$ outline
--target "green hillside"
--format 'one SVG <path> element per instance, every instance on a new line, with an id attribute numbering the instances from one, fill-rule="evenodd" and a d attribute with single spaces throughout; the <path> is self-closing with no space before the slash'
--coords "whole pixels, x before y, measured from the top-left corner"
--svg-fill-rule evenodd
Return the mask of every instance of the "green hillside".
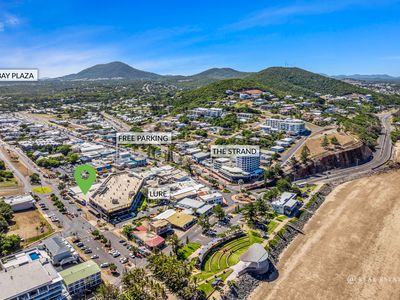
<path id="1" fill-rule="evenodd" d="M 248 77 L 248 78 L 259 82 L 267 86 L 269 86 L 277 93 L 288 93 L 294 96 L 313 96 L 317 92 L 324 94 L 341 95 L 355 92 L 364 93 L 369 93 L 365 90 L 350 84 L 314 73 L 298 68 L 271 67 L 256 73 Z"/>
<path id="2" fill-rule="evenodd" d="M 377 104 L 389 104 L 395 102 L 400 104 L 400 98 L 396 96 L 387 96 L 375 93 L 365 89 L 334 79 L 317 74 L 298 68 L 271 67 L 241 79 L 231 79 L 221 80 L 199 88 L 189 91 L 185 91 L 178 95 L 176 99 L 176 103 L 180 110 L 203 105 L 212 100 L 222 100 L 225 96 L 225 91 L 229 89 L 234 90 L 238 90 L 244 88 L 259 88 L 271 92 L 276 95 L 281 97 L 287 95 L 298 96 L 315 97 L 315 93 L 330 94 L 337 96 L 353 93 L 372 94 Z"/>

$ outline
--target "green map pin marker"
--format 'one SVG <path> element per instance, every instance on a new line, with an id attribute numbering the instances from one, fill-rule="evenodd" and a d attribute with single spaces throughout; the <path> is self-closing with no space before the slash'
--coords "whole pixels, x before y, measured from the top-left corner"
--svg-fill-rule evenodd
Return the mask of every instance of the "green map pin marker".
<path id="1" fill-rule="evenodd" d="M 74 172 L 74 177 L 77 184 L 80 188 L 82 192 L 86 195 L 86 194 L 89 190 L 94 182 L 95 182 L 96 176 L 96 169 L 90 165 L 86 164 L 82 164 L 77 167 Z M 85 172 L 89 173 L 88 174 L 87 178 L 82 178 L 82 173 L 84 173 Z"/>

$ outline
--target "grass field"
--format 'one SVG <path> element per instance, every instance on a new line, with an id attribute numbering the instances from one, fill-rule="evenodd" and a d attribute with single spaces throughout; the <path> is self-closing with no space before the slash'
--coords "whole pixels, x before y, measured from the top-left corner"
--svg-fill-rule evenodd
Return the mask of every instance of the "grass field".
<path id="1" fill-rule="evenodd" d="M 197 243 L 191 242 L 187 244 L 179 251 L 184 259 L 186 259 L 194 252 L 201 247 L 201 245 Z"/>
<path id="2" fill-rule="evenodd" d="M 267 234 L 270 235 L 275 229 L 278 225 L 278 223 L 274 221 L 272 221 L 268 224 L 267 228 L 268 228 Z"/>
<path id="3" fill-rule="evenodd" d="M 194 275 L 200 280 L 204 280 L 209 278 L 221 272 L 238 263 L 240 256 L 242 256 L 252 244 L 261 242 L 262 238 L 254 231 L 250 231 L 247 235 L 233 240 L 225 244 L 220 248 L 210 253 L 204 262 L 201 269 L 202 271 L 201 273 Z"/>
<path id="4" fill-rule="evenodd" d="M 8 232 L 8 234 L 16 234 L 20 236 L 25 240 L 24 244 L 28 244 L 38 240 L 54 232 L 51 226 L 38 210 L 33 209 L 28 211 L 18 212 L 14 213 L 14 217 L 13 220 L 15 223 Z"/>
<path id="5" fill-rule="evenodd" d="M 45 194 L 50 193 L 52 192 L 52 188 L 48 186 L 44 186 L 40 187 L 36 187 L 32 188 L 32 191 L 39 194 Z"/>
<path id="6" fill-rule="evenodd" d="M 14 178 L 9 179 L 3 178 L 4 181 L 0 181 L 0 188 L 13 188 L 18 186 L 18 181 Z"/>

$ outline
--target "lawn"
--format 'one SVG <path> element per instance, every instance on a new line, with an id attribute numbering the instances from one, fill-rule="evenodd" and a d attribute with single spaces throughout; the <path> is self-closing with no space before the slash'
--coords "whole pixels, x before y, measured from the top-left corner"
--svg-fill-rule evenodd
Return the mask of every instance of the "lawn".
<path id="1" fill-rule="evenodd" d="M 199 289 L 205 292 L 205 293 L 207 297 L 212 293 L 214 289 L 211 285 L 211 283 L 216 279 L 212 278 L 211 279 L 206 282 L 208 283 L 204 283 L 199 286 Z M 227 280 L 225 279 L 234 271 L 231 269 L 229 269 L 224 273 L 219 276 L 223 281 Z"/>
<path id="2" fill-rule="evenodd" d="M 267 234 L 270 235 L 275 229 L 278 225 L 278 223 L 274 221 L 270 221 L 270 222 L 267 227 L 268 231 L 267 229 Z"/>
<path id="3" fill-rule="evenodd" d="M 288 217 L 285 215 L 283 215 L 279 214 L 276 218 L 276 220 L 281 221 L 281 222 L 287 219 Z"/>
<path id="4" fill-rule="evenodd" d="M 179 251 L 184 259 L 186 259 L 194 252 L 201 247 L 201 245 L 197 243 L 191 242 L 187 244 Z"/>
<path id="5" fill-rule="evenodd" d="M 209 254 L 205 260 L 202 266 L 202 272 L 195 275 L 200 281 L 212 277 L 218 273 L 225 270 L 239 262 L 239 258 L 245 253 L 252 244 L 262 242 L 263 239 L 260 237 L 258 233 L 254 231 L 250 231 L 247 236 L 241 237 L 237 239 L 231 241 L 225 244 L 219 249 Z"/>
<path id="6" fill-rule="evenodd" d="M 32 188 L 32 192 L 34 192 L 40 194 L 46 194 L 52 192 L 52 188 L 48 186 L 43 186 L 39 187 L 36 187 Z"/>
<path id="7" fill-rule="evenodd" d="M 5 181 L 0 181 L 0 188 L 10 188 L 17 187 L 18 185 L 18 183 L 16 179 L 14 178 L 1 178 Z"/>

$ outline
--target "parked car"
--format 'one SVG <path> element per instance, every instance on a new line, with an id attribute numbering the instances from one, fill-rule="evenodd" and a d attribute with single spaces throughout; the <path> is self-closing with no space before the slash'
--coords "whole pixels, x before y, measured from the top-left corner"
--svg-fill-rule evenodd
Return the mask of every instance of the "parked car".
<path id="1" fill-rule="evenodd" d="M 109 267 L 109 263 L 106 262 L 101 264 L 100 265 L 101 268 L 105 268 Z"/>
<path id="2" fill-rule="evenodd" d="M 91 256 L 91 259 L 96 259 L 100 257 L 96 254 L 95 254 Z"/>
<path id="3" fill-rule="evenodd" d="M 84 253 L 87 254 L 93 253 L 91 252 L 93 251 L 89 248 L 87 249 L 85 249 Z"/>

